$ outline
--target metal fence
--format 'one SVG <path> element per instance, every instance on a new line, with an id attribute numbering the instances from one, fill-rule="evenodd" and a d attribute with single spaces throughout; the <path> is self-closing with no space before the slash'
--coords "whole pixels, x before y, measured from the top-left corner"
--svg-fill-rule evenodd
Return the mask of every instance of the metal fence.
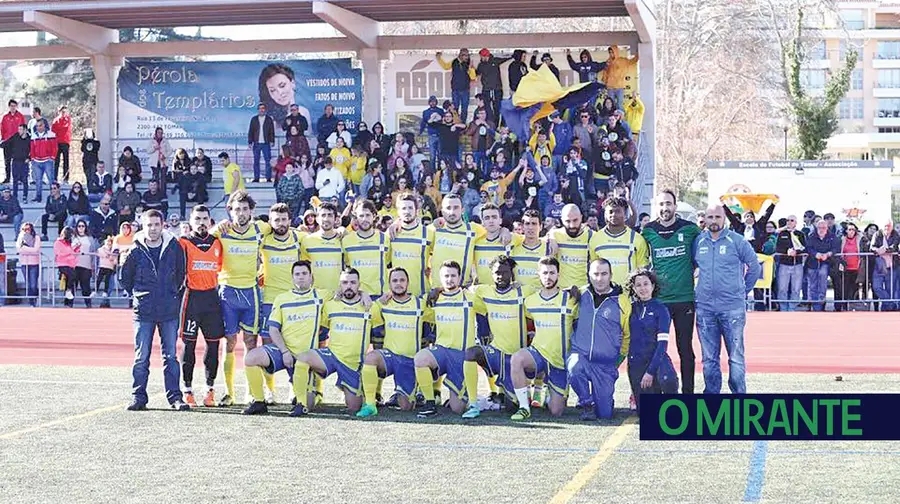
<path id="1" fill-rule="evenodd" d="M 71 292 L 73 304 L 82 303 L 86 305 L 98 303 L 127 307 L 130 303 L 130 295 L 121 289 L 118 275 L 119 267 L 114 270 L 108 281 L 108 287 L 100 291 L 98 283 L 99 269 L 97 255 L 92 253 L 93 258 L 89 285 L 89 289 L 82 290 L 80 285 L 73 282 L 64 286 L 60 269 L 56 267 L 54 258 L 42 253 L 40 264 L 31 267 L 37 270 L 37 286 L 32 290 L 28 280 L 29 267 L 22 264 L 17 257 L 0 255 L 0 270 L 7 273 L 0 285 L 0 305 L 23 304 L 32 303 L 36 306 L 57 306 L 63 304 L 66 297 L 66 292 Z M 85 290 L 90 292 L 85 295 Z"/>

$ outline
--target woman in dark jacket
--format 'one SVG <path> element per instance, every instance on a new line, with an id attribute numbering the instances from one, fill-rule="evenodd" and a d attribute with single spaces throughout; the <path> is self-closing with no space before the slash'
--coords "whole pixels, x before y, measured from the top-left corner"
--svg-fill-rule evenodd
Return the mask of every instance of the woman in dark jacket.
<path id="1" fill-rule="evenodd" d="M 511 62 L 508 67 L 508 79 L 510 87 L 513 92 L 517 90 L 520 81 L 528 72 L 528 66 L 525 60 L 527 54 L 525 50 L 517 49 L 513 53 Z"/>
<path id="2" fill-rule="evenodd" d="M 123 150 L 123 152 L 118 161 L 119 166 L 123 166 L 125 169 L 125 173 L 131 178 L 133 182 L 137 183 L 141 181 L 141 164 L 139 159 L 134 154 L 133 150 L 130 146 L 126 146 Z"/>
<path id="3" fill-rule="evenodd" d="M 67 200 L 66 206 L 68 217 L 65 225 L 74 228 L 75 224 L 80 220 L 89 220 L 91 209 L 89 201 L 80 182 L 75 182 L 72 186 L 70 193 Z"/>
<path id="4" fill-rule="evenodd" d="M 373 133 L 368 130 L 367 122 L 361 120 L 357 125 L 357 134 L 353 140 L 352 146 L 360 147 L 361 150 L 365 150 L 369 144 L 370 141 L 373 137 Z"/>
<path id="5" fill-rule="evenodd" d="M 193 163 L 186 150 L 182 148 L 178 148 L 175 154 L 175 158 L 173 162 L 172 171 L 168 172 L 169 182 L 176 185 L 172 188 L 172 194 L 174 194 L 180 185 L 179 183 L 182 176 L 189 171 L 190 167 Z"/>
<path id="6" fill-rule="evenodd" d="M 382 166 L 386 166 L 386 157 L 391 148 L 393 137 L 385 133 L 383 124 L 380 122 L 376 122 L 372 128 L 373 139 L 377 141 L 380 147 L 381 152 L 384 153 L 385 159 L 378 159 L 382 162 Z"/>

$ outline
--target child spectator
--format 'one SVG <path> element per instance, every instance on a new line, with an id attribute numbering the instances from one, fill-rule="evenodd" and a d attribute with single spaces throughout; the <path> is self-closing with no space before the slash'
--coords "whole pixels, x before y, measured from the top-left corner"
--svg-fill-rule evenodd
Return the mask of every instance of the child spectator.
<path id="1" fill-rule="evenodd" d="M 286 165 L 294 163 L 293 155 L 289 146 L 286 144 L 281 146 L 281 151 L 273 168 L 274 186 L 277 187 L 279 181 L 286 171 Z"/>
<path id="2" fill-rule="evenodd" d="M 118 261 L 118 256 L 117 252 L 114 248 L 114 236 L 108 236 L 97 250 L 99 266 L 95 289 L 103 299 L 100 304 L 100 308 L 110 308 L 110 302 L 108 298 L 112 295 L 113 285 L 113 281 L 115 277 L 116 265 Z"/>
<path id="3" fill-rule="evenodd" d="M 359 194 L 361 184 L 366 172 L 368 157 L 364 150 L 359 149 L 356 145 L 351 148 L 351 160 L 349 176 L 349 180 L 355 193 Z"/>
<path id="4" fill-rule="evenodd" d="M 331 159 L 333 166 L 342 176 L 345 180 L 348 178 L 350 166 L 352 164 L 352 160 L 350 151 L 346 146 L 343 137 L 338 137 L 333 148 L 330 149 L 329 158 Z"/>
<path id="5" fill-rule="evenodd" d="M 544 212 L 543 214 L 545 219 L 550 218 L 558 220 L 562 219 L 561 218 L 561 212 L 566 203 L 563 200 L 563 196 L 560 192 L 553 193 L 553 199 L 551 203 L 544 208 Z"/>
<path id="6" fill-rule="evenodd" d="M 291 215 L 299 215 L 303 190 L 303 185 L 297 172 L 297 169 L 291 164 L 286 165 L 286 173 L 278 183 L 276 190 L 276 199 L 278 203 L 286 203 L 291 211 Z"/>
<path id="7" fill-rule="evenodd" d="M 55 263 L 61 279 L 61 286 L 65 291 L 64 305 L 68 307 L 74 307 L 75 269 L 77 264 L 80 242 L 74 240 L 74 230 L 70 227 L 64 227 L 54 245 L 54 249 Z"/>

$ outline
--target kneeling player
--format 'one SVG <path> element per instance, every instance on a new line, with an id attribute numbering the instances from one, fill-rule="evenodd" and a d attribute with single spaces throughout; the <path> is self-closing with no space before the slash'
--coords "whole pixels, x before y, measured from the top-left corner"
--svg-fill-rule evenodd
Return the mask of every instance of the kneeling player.
<path id="1" fill-rule="evenodd" d="M 285 369 L 293 378 L 293 388 L 296 398 L 307 398 L 308 380 L 308 367 L 300 374 L 294 375 L 295 361 L 318 345 L 318 336 L 323 317 L 322 310 L 326 300 L 332 297 L 330 292 L 312 289 L 313 279 L 311 266 L 307 260 L 294 262 L 291 270 L 294 289 L 279 295 L 275 298 L 268 322 L 271 343 L 249 350 L 244 360 L 249 390 L 253 400 L 244 411 L 245 414 L 260 414 L 268 411 L 265 401 L 264 385 L 264 372 L 271 374 Z M 298 403 L 289 416 L 299 416 L 306 413 L 305 407 Z"/>
<path id="2" fill-rule="evenodd" d="M 559 261 L 552 257 L 544 257 L 538 261 L 538 272 L 542 289 L 525 299 L 526 314 L 534 321 L 535 333 L 531 346 L 515 353 L 511 360 L 511 369 L 512 381 L 520 408 L 511 418 L 514 422 L 531 418 L 531 409 L 528 400 L 528 378 L 543 378 L 550 392 L 549 403 L 549 412 L 555 416 L 561 416 L 564 410 L 568 393 L 568 383 L 565 361 L 569 348 L 569 344 L 578 310 L 578 297 L 569 291 L 561 291 L 558 285 L 559 277 Z"/>
<path id="3" fill-rule="evenodd" d="M 383 336 L 384 341 L 383 348 L 374 350 L 366 355 L 362 373 L 362 380 L 365 397 L 365 403 L 356 416 L 361 417 L 370 417 L 378 414 L 376 395 L 379 379 L 393 375 L 396 390 L 398 405 L 403 410 L 411 410 L 415 404 L 416 375 L 414 361 L 414 357 L 419 350 L 426 331 L 430 331 L 434 319 L 432 311 L 423 298 L 411 296 L 408 291 L 409 278 L 405 269 L 397 267 L 390 270 L 389 281 L 390 293 L 378 301 L 383 322 L 380 327 L 376 327 L 374 337 Z"/>

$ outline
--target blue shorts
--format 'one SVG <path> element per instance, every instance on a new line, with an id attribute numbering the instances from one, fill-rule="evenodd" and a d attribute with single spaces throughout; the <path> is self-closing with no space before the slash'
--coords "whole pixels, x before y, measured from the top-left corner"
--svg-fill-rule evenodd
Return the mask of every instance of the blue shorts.
<path id="1" fill-rule="evenodd" d="M 264 303 L 261 307 L 260 317 L 259 324 L 259 335 L 264 338 L 269 339 L 268 319 L 272 311 L 273 305 L 269 303 Z"/>
<path id="2" fill-rule="evenodd" d="M 545 382 L 552 391 L 564 397 L 568 397 L 568 377 L 566 369 L 552 366 L 542 354 L 536 349 L 528 346 L 528 350 L 531 354 L 535 362 L 536 373 L 525 373 L 529 379 L 534 379 L 536 375 L 543 374 Z"/>
<path id="3" fill-rule="evenodd" d="M 249 334 L 258 334 L 262 301 L 261 290 L 257 286 L 241 289 L 223 285 L 219 287 L 219 294 L 226 335 L 236 335 L 240 329 Z"/>
<path id="4" fill-rule="evenodd" d="M 385 366 L 385 377 L 390 376 L 394 376 L 395 389 L 406 396 L 409 400 L 415 396 L 416 385 L 416 381 L 414 359 L 409 357 L 399 355 L 385 349 L 375 350 L 380 353 L 384 360 Z"/>
<path id="5" fill-rule="evenodd" d="M 438 366 L 438 376 L 445 375 L 444 383 L 461 399 L 466 399 L 466 394 L 464 382 L 463 364 L 465 360 L 465 352 L 462 350 L 451 349 L 441 346 L 434 346 L 428 349 L 432 354 L 437 362 Z"/>
<path id="6" fill-rule="evenodd" d="M 504 389 L 509 395 L 515 395 L 515 388 L 512 383 L 511 372 L 511 354 L 505 353 L 491 345 L 485 345 L 483 346 L 487 367 L 487 372 L 488 376 L 497 376 L 496 383 Z"/>
<path id="7" fill-rule="evenodd" d="M 267 354 L 271 363 L 265 368 L 266 373 L 273 374 L 282 370 L 287 370 L 289 376 L 293 376 L 293 368 L 285 368 L 283 361 L 283 355 L 280 349 L 274 344 L 270 343 L 262 346 L 263 349 Z"/>
<path id="8" fill-rule="evenodd" d="M 328 347 L 314 350 L 324 362 L 326 369 L 325 375 L 321 375 L 321 378 L 326 378 L 332 374 L 337 374 L 337 386 L 355 395 L 361 395 L 361 379 L 359 369 L 352 369 L 339 360 Z"/>

